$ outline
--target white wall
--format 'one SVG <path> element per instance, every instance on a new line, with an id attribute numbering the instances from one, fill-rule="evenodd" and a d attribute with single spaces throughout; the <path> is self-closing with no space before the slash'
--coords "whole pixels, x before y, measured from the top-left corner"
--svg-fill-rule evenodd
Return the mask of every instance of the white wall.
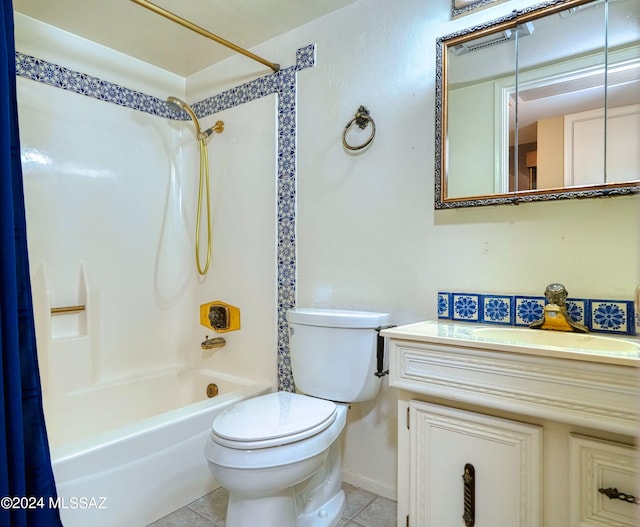
<path id="1" fill-rule="evenodd" d="M 540 203 L 434 212 L 434 118 L 435 38 L 495 17 L 532 2 L 520 1 L 506 2 L 450 22 L 449 0 L 388 2 L 384 0 L 363 0 L 253 49 L 258 54 L 285 66 L 292 50 L 315 42 L 317 46 L 317 66 L 298 73 L 298 305 L 364 308 L 391 312 L 396 324 L 437 317 L 436 294 L 438 290 L 541 295 L 549 282 L 561 281 L 574 296 L 631 299 L 640 278 L 639 252 L 640 212 L 638 197 Z M 346 438 L 344 464 L 346 478 L 389 496 L 396 494 L 396 392 L 386 387 L 375 402 L 352 407 Z M 352 155 L 341 146 L 342 129 L 362 103 L 368 108 L 377 126 L 377 136 L 368 150 Z M 243 57 L 236 57 L 187 80 L 187 92 L 202 96 L 208 83 L 225 88 L 225 79 L 244 79 L 250 69 L 262 71 Z"/>

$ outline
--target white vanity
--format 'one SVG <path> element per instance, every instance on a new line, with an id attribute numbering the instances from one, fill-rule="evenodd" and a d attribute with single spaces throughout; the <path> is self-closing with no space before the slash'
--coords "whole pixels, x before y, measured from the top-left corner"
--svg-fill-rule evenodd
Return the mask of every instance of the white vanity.
<path id="1" fill-rule="evenodd" d="M 640 495 L 640 474 L 635 443 L 639 430 L 639 388 L 640 340 L 605 336 L 435 321 L 418 323 L 384 330 L 381 334 L 389 338 L 390 386 L 399 388 L 398 478 L 398 526 L 423 527 L 577 527 L 598 526 L 635 527 L 640 525 L 640 504 L 631 502 Z M 615 488 L 620 496 L 608 498 Z"/>

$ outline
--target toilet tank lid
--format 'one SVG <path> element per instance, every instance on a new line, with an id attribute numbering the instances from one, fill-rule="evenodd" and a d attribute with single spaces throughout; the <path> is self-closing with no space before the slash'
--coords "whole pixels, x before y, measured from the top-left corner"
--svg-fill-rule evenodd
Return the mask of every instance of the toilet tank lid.
<path id="1" fill-rule="evenodd" d="M 341 328 L 376 328 L 390 322 L 390 315 L 387 313 L 334 309 L 316 308 L 295 308 L 287 311 L 287 318 L 289 322 L 306 325 Z"/>

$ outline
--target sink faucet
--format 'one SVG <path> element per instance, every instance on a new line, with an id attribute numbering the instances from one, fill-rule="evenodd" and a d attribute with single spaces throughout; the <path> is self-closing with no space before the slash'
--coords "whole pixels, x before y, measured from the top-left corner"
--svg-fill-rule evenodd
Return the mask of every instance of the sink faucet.
<path id="1" fill-rule="evenodd" d="M 563 284 L 557 283 L 553 283 L 548 285 L 545 291 L 545 297 L 548 303 L 545 305 L 542 319 L 530 324 L 530 327 L 536 329 L 548 329 L 552 330 L 586 332 L 588 331 L 586 327 L 572 320 L 566 308 L 566 300 L 568 293 Z"/>

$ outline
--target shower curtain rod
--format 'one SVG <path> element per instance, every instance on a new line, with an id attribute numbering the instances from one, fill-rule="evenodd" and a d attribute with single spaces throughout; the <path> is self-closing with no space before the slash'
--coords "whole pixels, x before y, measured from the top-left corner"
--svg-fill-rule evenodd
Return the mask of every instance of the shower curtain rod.
<path id="1" fill-rule="evenodd" d="M 280 71 L 280 64 L 272 63 L 231 42 L 220 37 L 193 23 L 173 13 L 146 0 L 131 0 L 131 1 L 156 13 L 195 32 L 229 48 L 235 51 L 267 66 L 275 72 Z"/>

